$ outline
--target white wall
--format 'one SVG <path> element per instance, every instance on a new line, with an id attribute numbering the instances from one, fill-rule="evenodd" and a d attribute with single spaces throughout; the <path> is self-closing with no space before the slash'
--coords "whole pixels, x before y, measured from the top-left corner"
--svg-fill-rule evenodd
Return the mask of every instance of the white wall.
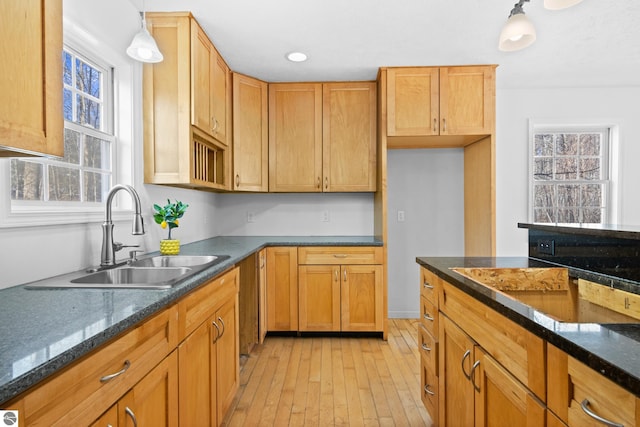
<path id="1" fill-rule="evenodd" d="M 528 222 L 528 163 L 529 149 L 528 132 L 530 119 L 538 123 L 565 124 L 601 123 L 618 125 L 619 129 L 618 224 L 640 225 L 640 192 L 637 185 L 640 180 L 640 169 L 638 165 L 640 152 L 640 87 L 526 89 L 497 89 L 497 96 L 496 193 L 497 203 L 497 256 L 527 256 L 527 229 L 517 229 L 517 222 Z"/>
<path id="2" fill-rule="evenodd" d="M 419 268 L 415 261 L 417 256 L 460 256 L 464 254 L 464 225 L 463 164 L 464 158 L 462 149 L 432 149 L 428 150 L 388 150 L 388 304 L 390 317 L 405 318 L 419 318 Z M 397 211 L 404 211 L 405 217 L 404 223 L 398 221 Z"/>

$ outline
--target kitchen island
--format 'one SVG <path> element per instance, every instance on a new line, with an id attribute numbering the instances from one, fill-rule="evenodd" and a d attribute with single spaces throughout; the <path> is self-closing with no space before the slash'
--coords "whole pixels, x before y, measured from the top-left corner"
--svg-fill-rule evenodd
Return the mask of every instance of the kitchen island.
<path id="1" fill-rule="evenodd" d="M 229 255 L 227 259 L 186 279 L 170 289 L 161 290 L 153 289 L 27 289 L 22 285 L 0 290 L 0 406 L 32 387 L 115 338 L 170 306 L 205 283 L 231 269 L 242 260 L 265 247 L 274 246 L 382 246 L 381 240 L 371 236 L 222 236 L 182 245 L 180 255 Z"/>

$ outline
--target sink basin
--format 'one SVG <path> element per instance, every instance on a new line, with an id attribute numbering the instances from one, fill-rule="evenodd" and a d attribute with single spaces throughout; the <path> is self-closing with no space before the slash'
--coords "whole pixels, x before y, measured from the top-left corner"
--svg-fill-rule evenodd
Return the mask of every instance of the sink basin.
<path id="1" fill-rule="evenodd" d="M 567 268 L 553 268 L 451 268 L 457 273 L 475 282 L 511 299 L 515 300 L 532 308 L 559 322 L 574 323 L 596 323 L 600 324 L 625 323 L 639 323 L 640 320 L 606 306 L 611 298 L 598 298 L 598 291 L 602 288 L 612 291 L 607 287 L 583 280 L 570 279 Z"/>
<path id="2" fill-rule="evenodd" d="M 85 285 L 82 287 L 97 287 L 101 288 L 108 287 L 131 288 L 153 288 L 157 289 L 168 288 L 179 279 L 189 273 L 192 269 L 184 267 L 162 267 L 158 268 L 130 267 L 124 267 L 96 272 L 70 281 L 71 283 Z"/>
<path id="3" fill-rule="evenodd" d="M 176 255 L 172 256 L 157 256 L 136 260 L 129 265 L 139 267 L 196 267 L 211 263 L 219 259 L 220 257 L 213 255 L 198 256 L 196 255 Z M 222 258 L 226 259 L 227 257 Z"/>

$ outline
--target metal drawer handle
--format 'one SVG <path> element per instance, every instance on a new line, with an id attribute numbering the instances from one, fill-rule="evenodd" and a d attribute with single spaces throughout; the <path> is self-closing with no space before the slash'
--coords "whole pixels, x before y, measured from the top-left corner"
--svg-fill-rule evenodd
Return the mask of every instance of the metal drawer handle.
<path id="1" fill-rule="evenodd" d="M 467 350 L 464 354 L 461 361 L 461 365 L 462 371 L 465 377 L 469 380 L 471 379 L 471 376 L 466 372 L 464 364 L 465 360 L 470 356 L 471 352 L 471 350 Z"/>
<path id="2" fill-rule="evenodd" d="M 426 280 L 423 283 L 423 287 L 429 289 L 434 289 L 434 286 L 430 285 Z"/>
<path id="3" fill-rule="evenodd" d="M 136 417 L 134 413 L 129 407 L 125 407 L 125 411 L 127 415 L 131 418 L 134 427 L 137 427 L 137 421 Z"/>
<path id="4" fill-rule="evenodd" d="M 218 319 L 220 322 L 222 326 L 222 332 L 219 337 L 222 337 L 224 335 L 226 327 L 225 328 L 225 324 L 222 318 L 220 317 L 218 317 Z"/>
<path id="5" fill-rule="evenodd" d="M 216 336 L 215 337 L 212 341 L 212 344 L 214 344 L 217 342 L 221 335 L 219 326 L 217 324 L 214 320 L 212 323 L 212 326 L 214 326 L 217 332 Z"/>
<path id="6" fill-rule="evenodd" d="M 428 351 L 430 352 L 431 350 L 430 346 L 429 348 L 425 343 L 422 343 L 422 346 L 421 346 L 423 350 Z"/>
<path id="7" fill-rule="evenodd" d="M 346 254 L 334 254 L 333 256 L 336 258 L 347 258 L 348 255 Z"/>
<path id="8" fill-rule="evenodd" d="M 601 423 L 607 426 L 612 427 L 624 427 L 622 424 L 608 420 L 598 415 L 589 409 L 589 403 L 588 399 L 584 399 L 580 404 L 582 409 L 587 415 Z"/>
<path id="9" fill-rule="evenodd" d="M 428 384 L 427 383 L 424 387 L 424 390 L 426 394 L 431 395 L 435 395 L 435 392 L 434 392 L 429 389 L 430 385 Z"/>
<path id="10" fill-rule="evenodd" d="M 437 130 L 437 118 L 434 117 L 433 122 L 433 132 L 435 133 Z"/>
<path id="11" fill-rule="evenodd" d="M 423 316 L 423 318 L 429 321 L 434 321 L 434 318 L 426 312 L 425 312 Z"/>
<path id="12" fill-rule="evenodd" d="M 240 179 L 239 174 L 236 174 L 236 187 L 239 187 L 240 181 Z"/>
<path id="13" fill-rule="evenodd" d="M 443 123 L 443 132 L 446 132 L 446 118 L 444 118 L 442 119 Z"/>
<path id="14" fill-rule="evenodd" d="M 116 377 L 123 374 L 124 373 L 128 370 L 131 365 L 131 363 L 127 358 L 124 363 L 124 367 L 119 371 L 112 374 L 107 375 L 100 378 L 100 382 L 107 382 Z"/>
<path id="15" fill-rule="evenodd" d="M 480 365 L 480 360 L 477 360 L 472 367 L 470 374 L 470 380 L 474 388 L 477 392 L 480 392 L 480 387 L 476 385 L 475 380 L 475 371 Z"/>

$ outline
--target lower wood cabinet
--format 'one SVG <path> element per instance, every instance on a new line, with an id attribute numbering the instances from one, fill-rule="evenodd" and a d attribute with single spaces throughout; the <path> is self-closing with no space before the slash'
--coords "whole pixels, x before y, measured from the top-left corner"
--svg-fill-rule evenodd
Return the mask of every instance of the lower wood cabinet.
<path id="1" fill-rule="evenodd" d="M 267 331 L 298 331 L 298 268 L 297 247 L 269 247 L 266 252 L 267 278 Z"/>

